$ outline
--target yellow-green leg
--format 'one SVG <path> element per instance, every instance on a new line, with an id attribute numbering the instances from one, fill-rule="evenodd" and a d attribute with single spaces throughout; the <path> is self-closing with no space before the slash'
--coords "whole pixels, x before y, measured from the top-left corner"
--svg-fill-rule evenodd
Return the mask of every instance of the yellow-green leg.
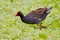
<path id="1" fill-rule="evenodd" d="M 45 26 L 42 26 L 42 23 L 38 23 L 40 24 L 37 24 L 37 28 L 39 29 L 46 28 Z"/>
<path id="2" fill-rule="evenodd" d="M 41 29 L 41 23 L 39 23 L 38 25 L 37 23 L 37 28 L 40 29 Z"/>

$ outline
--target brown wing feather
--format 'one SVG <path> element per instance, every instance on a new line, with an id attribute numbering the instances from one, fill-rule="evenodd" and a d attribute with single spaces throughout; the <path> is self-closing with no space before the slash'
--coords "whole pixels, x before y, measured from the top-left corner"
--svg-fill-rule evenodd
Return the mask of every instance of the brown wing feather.
<path id="1" fill-rule="evenodd" d="M 37 17 L 38 18 L 45 12 L 47 8 L 40 8 L 38 9 L 33 11 L 29 14 L 32 14 L 32 17 Z"/>
<path id="2" fill-rule="evenodd" d="M 46 8 L 39 8 L 29 13 L 27 16 L 33 18 L 35 17 L 40 18 L 41 16 L 42 15 L 46 12 L 52 8 L 51 6 L 49 9 L 45 7 Z"/>

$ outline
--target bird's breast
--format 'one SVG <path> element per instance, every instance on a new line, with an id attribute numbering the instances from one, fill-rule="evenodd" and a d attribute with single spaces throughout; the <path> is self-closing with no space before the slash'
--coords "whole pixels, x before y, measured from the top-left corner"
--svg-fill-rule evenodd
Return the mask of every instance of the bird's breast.
<path id="1" fill-rule="evenodd" d="M 42 19 L 37 19 L 37 17 L 32 18 L 28 17 L 24 18 L 21 20 L 25 23 L 32 24 L 36 24 L 40 22 L 41 20 Z"/>

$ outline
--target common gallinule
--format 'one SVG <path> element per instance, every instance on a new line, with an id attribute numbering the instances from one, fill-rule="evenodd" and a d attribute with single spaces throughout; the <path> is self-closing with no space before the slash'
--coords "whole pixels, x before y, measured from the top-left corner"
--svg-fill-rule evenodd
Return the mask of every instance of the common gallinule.
<path id="1" fill-rule="evenodd" d="M 38 24 L 42 23 L 42 22 L 50 12 L 49 10 L 53 8 L 52 7 L 48 8 L 44 7 L 46 8 L 39 8 L 35 10 L 34 10 L 25 16 L 21 13 L 23 12 L 17 12 L 16 16 L 20 16 L 20 17 L 22 21 L 23 22 L 29 24 Z M 46 28 L 44 27 L 43 27 L 41 25 L 36 28 Z M 41 26 L 41 27 L 40 27 L 40 26 Z"/>

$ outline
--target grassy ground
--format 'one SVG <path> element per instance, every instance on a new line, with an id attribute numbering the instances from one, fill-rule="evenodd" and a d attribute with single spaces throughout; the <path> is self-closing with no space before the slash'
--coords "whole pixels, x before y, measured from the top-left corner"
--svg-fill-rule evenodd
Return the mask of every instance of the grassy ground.
<path id="1" fill-rule="evenodd" d="M 0 40 L 60 40 L 60 0 L 0 0 Z M 48 27 L 49 28 L 40 30 L 39 29 L 35 29 L 33 28 L 37 25 L 30 25 L 23 23 L 20 19 L 20 18 L 15 16 L 16 12 L 21 11 L 22 11 L 24 15 L 28 14 L 29 12 L 35 9 L 42 7 L 51 7 L 49 6 L 53 6 L 53 8 L 51 12 L 43 22 L 42 26 L 43 25 Z"/>

